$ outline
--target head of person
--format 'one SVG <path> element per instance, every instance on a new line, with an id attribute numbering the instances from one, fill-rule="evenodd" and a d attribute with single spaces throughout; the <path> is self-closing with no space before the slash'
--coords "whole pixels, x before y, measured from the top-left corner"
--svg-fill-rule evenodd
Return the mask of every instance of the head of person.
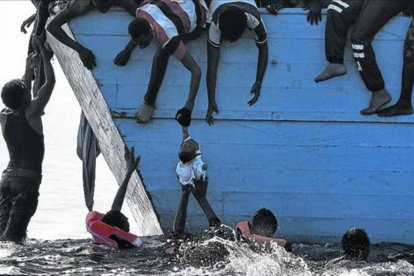
<path id="1" fill-rule="evenodd" d="M 114 0 L 92 0 L 92 2 L 95 8 L 102 13 L 106 13 L 113 5 L 114 4 Z"/>
<path id="2" fill-rule="evenodd" d="M 111 226 L 119 228 L 125 232 L 129 232 L 130 228 L 129 224 L 128 219 L 123 213 L 117 210 L 112 210 L 108 212 L 107 212 L 101 220 L 103 222 Z"/>
<path id="3" fill-rule="evenodd" d="M 191 138 L 186 138 L 188 139 L 184 140 L 180 147 L 178 155 L 179 155 L 179 159 L 184 163 L 186 163 L 192 160 L 196 157 L 197 152 L 199 149 L 199 145 L 195 140 Z"/>
<path id="4" fill-rule="evenodd" d="M 221 32 L 222 39 L 230 41 L 230 42 L 234 42 L 240 39 L 246 27 L 247 19 L 245 12 L 241 9 L 236 7 L 229 6 L 223 8 L 222 12 L 220 13 L 218 22 L 218 26 Z"/>
<path id="5" fill-rule="evenodd" d="M 342 247 L 347 257 L 351 259 L 367 261 L 369 255 L 370 247 L 370 243 L 369 238 L 365 230 L 358 228 L 350 228 L 345 233 L 342 238 Z"/>
<path id="6" fill-rule="evenodd" d="M 268 209 L 264 208 L 262 208 L 255 213 L 251 224 L 251 230 L 252 234 L 260 235 L 263 236 L 268 237 L 272 237 L 276 232 L 277 231 L 278 223 L 276 216 Z"/>
<path id="7" fill-rule="evenodd" d="M 15 111 L 19 110 L 23 108 L 29 104 L 31 100 L 31 96 L 30 93 L 27 93 L 27 89 L 24 83 L 21 79 L 15 79 L 8 82 L 3 86 L 1 93 L 1 97 L 3 102 L 5 106 Z"/>
<path id="8" fill-rule="evenodd" d="M 138 45 L 141 49 L 148 47 L 153 37 L 152 30 L 150 25 L 148 21 L 142 18 L 137 17 L 131 21 L 128 27 L 128 31 L 131 38 L 134 43 Z"/>

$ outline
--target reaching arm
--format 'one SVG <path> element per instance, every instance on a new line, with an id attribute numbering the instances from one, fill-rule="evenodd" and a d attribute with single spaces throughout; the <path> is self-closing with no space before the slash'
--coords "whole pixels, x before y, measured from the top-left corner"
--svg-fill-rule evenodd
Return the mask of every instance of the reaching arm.
<path id="1" fill-rule="evenodd" d="M 91 4 L 90 0 L 84 0 L 80 1 L 76 1 L 72 2 L 51 21 L 47 27 L 47 31 L 48 31 L 58 40 L 62 43 L 76 51 L 77 51 L 85 67 L 90 70 L 96 66 L 95 56 L 91 51 L 75 41 L 69 37 L 66 33 L 62 28 L 62 25 L 68 22 L 72 19 L 85 13 L 93 9 L 93 5 Z"/>
<path id="2" fill-rule="evenodd" d="M 114 60 L 114 64 L 118 66 L 123 66 L 127 64 L 129 60 L 131 54 L 137 45 L 134 43 L 132 39 L 131 39 L 123 50 L 116 56 Z"/>
<path id="3" fill-rule="evenodd" d="M 23 77 L 23 81 L 26 87 L 26 92 L 30 94 L 31 92 L 32 85 L 32 81 L 34 74 L 34 69 L 39 61 L 38 56 L 38 54 L 33 52 L 26 58 L 26 66 L 25 73 Z"/>
<path id="4" fill-rule="evenodd" d="M 183 137 L 183 141 L 189 137 L 188 127 L 186 127 L 182 126 Z"/>
<path id="5" fill-rule="evenodd" d="M 208 109 L 206 117 L 206 120 L 209 125 L 214 124 L 213 112 L 218 112 L 215 96 L 216 88 L 217 70 L 220 57 L 220 48 L 212 46 L 208 41 L 207 47 L 208 57 L 208 65 L 206 78 L 207 82 L 208 100 Z"/>
<path id="6" fill-rule="evenodd" d="M 133 146 L 130 153 L 126 148 L 126 152 L 125 154 L 127 159 L 128 165 L 126 174 L 124 179 L 118 190 L 118 191 L 115 197 L 112 205 L 111 210 L 114 210 L 121 211 L 128 184 L 133 172 L 135 171 L 138 165 L 140 159 L 139 157 L 135 158 L 134 153 L 134 148 Z"/>
<path id="7" fill-rule="evenodd" d="M 253 97 L 248 103 L 250 106 L 256 103 L 260 95 L 261 86 L 265 72 L 267 67 L 268 59 L 268 44 L 266 40 L 264 43 L 256 43 L 256 47 L 257 46 L 259 51 L 258 56 L 258 60 L 256 77 L 256 81 L 253 85 L 251 89 L 251 93 L 254 95 Z"/>
<path id="8" fill-rule="evenodd" d="M 45 30 L 45 26 L 48 18 L 49 16 L 49 12 L 48 7 L 49 9 L 49 4 L 50 0 L 40 0 L 40 1 L 37 8 L 37 20 L 35 32 L 34 34 L 38 36 Z"/>
<path id="9" fill-rule="evenodd" d="M 36 18 L 36 13 L 32 15 L 25 20 L 23 22 L 20 29 L 25 35 L 27 32 L 26 28 L 29 28 L 32 23 L 33 23 Z"/>
<path id="10" fill-rule="evenodd" d="M 187 50 L 186 54 L 182 60 L 181 58 L 181 62 L 184 66 L 187 69 L 191 72 L 191 76 L 190 87 L 188 97 L 185 106 L 185 108 L 191 111 L 193 110 L 193 108 L 198 91 L 201 77 L 201 69 L 193 58 Z"/>
<path id="11" fill-rule="evenodd" d="M 187 51 L 184 57 L 180 60 L 183 65 L 191 72 L 191 76 L 190 87 L 188 97 L 184 107 L 177 111 L 175 119 L 184 127 L 189 127 L 191 123 L 191 115 L 194 105 L 196 96 L 198 92 L 201 76 L 201 70 L 198 65 L 192 57 L 188 51 Z"/>
<path id="12" fill-rule="evenodd" d="M 55 78 L 54 71 L 47 53 L 45 48 L 39 37 L 34 37 L 35 40 L 40 50 L 42 59 L 45 77 L 45 81 L 42 87 L 40 88 L 36 98 L 33 99 L 28 108 L 28 112 L 32 115 L 36 115 L 40 116 L 48 102 L 52 93 L 55 83 Z"/>

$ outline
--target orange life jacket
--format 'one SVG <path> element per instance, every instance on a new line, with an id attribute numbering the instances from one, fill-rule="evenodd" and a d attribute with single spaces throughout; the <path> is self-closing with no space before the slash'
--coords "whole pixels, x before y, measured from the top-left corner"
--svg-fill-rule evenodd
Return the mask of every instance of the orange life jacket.
<path id="1" fill-rule="evenodd" d="M 120 239 L 126 240 L 137 247 L 142 247 L 142 240 L 138 237 L 132 233 L 126 232 L 121 229 L 109 225 L 101 221 L 104 215 L 101 213 L 94 211 L 89 212 L 86 218 L 86 227 L 88 232 L 92 234 L 92 238 L 94 243 L 106 245 L 110 246 L 117 249 L 119 244 L 114 240 L 109 237 L 112 235 L 114 235 Z"/>
<path id="2" fill-rule="evenodd" d="M 237 224 L 236 229 L 237 230 L 239 230 L 243 237 L 259 244 L 267 242 L 272 242 L 277 243 L 280 247 L 285 247 L 287 243 L 287 240 L 279 238 L 273 238 L 255 234 L 252 234 L 250 229 L 250 225 L 248 221 L 242 221 Z"/>

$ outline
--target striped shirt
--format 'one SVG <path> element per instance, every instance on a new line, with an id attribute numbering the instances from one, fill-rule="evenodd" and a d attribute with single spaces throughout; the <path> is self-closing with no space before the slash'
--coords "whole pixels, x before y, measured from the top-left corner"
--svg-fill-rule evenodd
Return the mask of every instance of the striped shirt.
<path id="1" fill-rule="evenodd" d="M 198 26 L 205 26 L 206 18 L 206 7 L 203 0 L 158 0 L 160 1 L 145 2 L 137 9 L 136 16 L 147 20 L 151 26 L 153 30 L 154 39 L 158 46 L 180 60 L 185 56 L 186 52 L 185 46 L 180 37 L 181 35 L 191 33 Z"/>
<path id="2" fill-rule="evenodd" d="M 220 14 L 225 7 L 229 6 L 236 7 L 242 9 L 245 13 L 247 18 L 246 27 L 252 31 L 255 40 L 257 44 L 264 44 L 267 40 L 267 34 L 266 29 L 256 5 L 255 1 L 247 0 L 212 0 L 208 17 L 207 19 L 208 23 L 211 23 L 208 32 L 208 40 L 211 45 L 215 47 L 220 47 L 221 41 L 221 31 L 219 28 L 219 20 Z"/>

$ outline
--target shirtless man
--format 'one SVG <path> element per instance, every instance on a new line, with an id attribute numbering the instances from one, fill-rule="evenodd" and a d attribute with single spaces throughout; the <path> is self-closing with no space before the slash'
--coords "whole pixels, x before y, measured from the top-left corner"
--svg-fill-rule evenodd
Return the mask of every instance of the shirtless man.
<path id="1" fill-rule="evenodd" d="M 56 39 L 76 51 L 79 55 L 85 67 L 90 70 L 96 66 L 96 59 L 94 55 L 91 51 L 69 37 L 62 28 L 62 25 L 68 22 L 74 18 L 83 15 L 92 10 L 96 9 L 102 13 L 106 13 L 112 6 L 121 6 L 130 14 L 134 17 L 138 5 L 135 0 L 72 0 L 68 3 L 67 7 L 54 17 L 47 27 L 47 29 Z"/>
<path id="2" fill-rule="evenodd" d="M 41 116 L 45 107 L 49 100 L 55 84 L 54 72 L 48 55 L 39 37 L 34 38 L 40 52 L 44 66 L 45 82 L 38 92 L 35 98 L 31 99 L 31 84 L 33 68 L 33 54 L 28 59 L 24 80 L 13 80 L 5 84 L 1 93 L 2 100 L 6 107 L 0 114 L 0 120 L 3 136 L 6 142 L 10 157 L 10 161 L 2 176 L 0 187 L 0 240 L 19 242 L 23 241 L 26 237 L 27 226 L 37 207 L 42 170 L 42 163 L 44 155 L 44 140 Z"/>

